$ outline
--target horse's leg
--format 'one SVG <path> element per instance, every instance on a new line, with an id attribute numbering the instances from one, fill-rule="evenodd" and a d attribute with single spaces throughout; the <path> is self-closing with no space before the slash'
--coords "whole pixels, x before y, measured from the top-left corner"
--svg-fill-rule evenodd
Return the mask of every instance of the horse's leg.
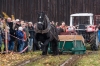
<path id="1" fill-rule="evenodd" d="M 43 47 L 42 55 L 47 55 L 47 52 L 49 44 L 49 39 L 45 41 Z"/>
<path id="2" fill-rule="evenodd" d="M 38 46 L 38 42 L 34 37 L 33 47 L 33 51 L 36 51 Z"/>
<path id="3" fill-rule="evenodd" d="M 58 41 L 56 40 L 54 40 L 51 42 L 52 46 L 51 44 L 52 47 L 53 55 L 58 55 Z"/>

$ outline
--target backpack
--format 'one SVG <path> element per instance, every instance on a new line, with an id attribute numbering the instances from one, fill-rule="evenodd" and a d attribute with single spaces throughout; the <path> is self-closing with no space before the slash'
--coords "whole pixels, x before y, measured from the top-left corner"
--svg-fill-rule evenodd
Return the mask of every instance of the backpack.
<path id="1" fill-rule="evenodd" d="M 27 40 L 26 33 L 27 32 L 23 31 L 24 37 L 23 37 L 25 41 Z"/>

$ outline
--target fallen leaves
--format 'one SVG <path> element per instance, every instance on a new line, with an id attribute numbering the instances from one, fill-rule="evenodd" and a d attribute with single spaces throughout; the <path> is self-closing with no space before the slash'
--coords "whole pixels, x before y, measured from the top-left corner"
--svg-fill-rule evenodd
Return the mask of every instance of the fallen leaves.
<path id="1" fill-rule="evenodd" d="M 14 53 L 13 55 L 12 53 L 8 54 L 0 54 L 0 66 L 11 66 L 15 65 L 20 62 L 26 60 L 31 59 L 29 58 L 34 58 L 38 56 L 40 56 L 41 52 L 40 51 L 38 52 L 30 52 L 22 54 Z"/>

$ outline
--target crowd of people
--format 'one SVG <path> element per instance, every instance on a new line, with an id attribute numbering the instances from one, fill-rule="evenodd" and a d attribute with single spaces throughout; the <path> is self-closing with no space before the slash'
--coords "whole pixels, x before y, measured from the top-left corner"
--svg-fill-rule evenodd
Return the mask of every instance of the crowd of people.
<path id="1" fill-rule="evenodd" d="M 13 20 L 10 18 L 5 19 L 1 17 L 0 18 L 0 52 L 3 51 L 7 50 L 5 49 L 8 48 L 8 52 L 21 52 L 24 48 L 28 46 L 28 50 L 26 51 L 32 51 L 33 46 L 34 32 L 34 26 L 32 22 L 27 22 L 22 20 L 16 19 L 17 20 Z M 2 49 L 2 47 L 4 44 L 4 49 Z M 7 43 L 7 48 L 6 46 Z"/>

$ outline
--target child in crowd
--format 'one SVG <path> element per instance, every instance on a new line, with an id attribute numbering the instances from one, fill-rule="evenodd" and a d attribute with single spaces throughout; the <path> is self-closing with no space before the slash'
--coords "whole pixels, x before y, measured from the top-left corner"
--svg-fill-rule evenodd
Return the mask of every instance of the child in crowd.
<path id="1" fill-rule="evenodd" d="M 21 52 L 24 48 L 24 37 L 23 28 L 21 27 L 19 27 L 17 32 L 16 33 L 18 40 L 18 52 Z"/>

